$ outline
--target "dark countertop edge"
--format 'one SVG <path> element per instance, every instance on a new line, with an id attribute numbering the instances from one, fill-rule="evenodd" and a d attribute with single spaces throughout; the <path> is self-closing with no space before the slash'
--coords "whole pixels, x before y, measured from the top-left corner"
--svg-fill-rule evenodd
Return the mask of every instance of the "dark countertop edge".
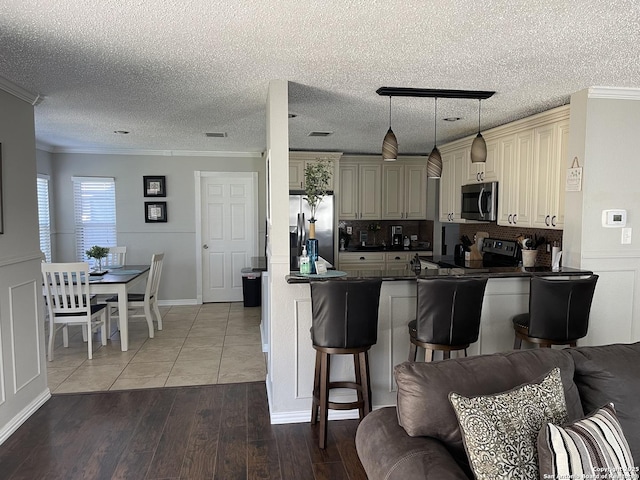
<path id="1" fill-rule="evenodd" d="M 555 276 L 573 276 L 590 275 L 594 272 L 587 270 L 582 270 L 569 267 L 562 267 L 557 271 L 548 270 L 536 271 L 530 271 L 523 267 L 501 267 L 503 268 L 471 269 L 464 269 L 460 268 L 450 269 L 446 268 L 422 270 L 418 275 L 410 271 L 406 270 L 374 271 L 366 271 L 352 272 L 346 276 L 340 277 L 331 277 L 326 279 L 335 280 L 377 278 L 382 278 L 383 281 L 410 281 L 415 279 L 435 276 L 442 277 L 478 277 L 499 278 L 527 278 L 535 276 L 542 276 L 546 277 Z M 292 284 L 309 283 L 309 278 L 301 277 L 289 274 L 285 278 L 287 283 Z"/>

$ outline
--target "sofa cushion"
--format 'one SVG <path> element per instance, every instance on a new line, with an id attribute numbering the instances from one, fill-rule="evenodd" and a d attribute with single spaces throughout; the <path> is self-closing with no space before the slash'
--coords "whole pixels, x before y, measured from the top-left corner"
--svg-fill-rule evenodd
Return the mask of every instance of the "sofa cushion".
<path id="1" fill-rule="evenodd" d="M 577 389 L 573 382 L 574 368 L 572 357 L 563 350 L 547 349 L 533 349 L 497 354 L 462 358 L 443 361 L 418 363 L 406 362 L 395 367 L 395 376 L 398 387 L 397 408 L 399 422 L 409 436 L 431 436 L 443 441 L 460 462 L 466 463 L 466 456 L 456 415 L 448 399 L 449 393 L 453 391 L 464 396 L 488 395 L 506 391 L 524 383 L 530 382 L 544 375 L 556 366 L 560 368 L 569 422 L 581 418 L 583 413 Z"/>
<path id="2" fill-rule="evenodd" d="M 614 403 L 617 415 L 633 455 L 636 460 L 640 459 L 640 400 L 640 342 L 632 344 L 619 344 L 589 347 L 582 347 L 566 350 L 574 358 L 576 371 L 574 380 L 579 390 L 584 412 L 590 412 L 610 402 Z"/>
<path id="3" fill-rule="evenodd" d="M 465 446 L 476 480 L 493 480 L 499 478 L 521 479 L 538 478 L 538 461 L 536 444 L 539 430 L 548 422 L 557 423 L 566 423 L 567 413 L 559 367 L 554 368 L 544 378 L 532 383 L 527 383 L 506 392 L 493 395 L 466 397 L 452 392 L 449 397 L 459 420 Z"/>
<path id="4" fill-rule="evenodd" d="M 540 430 L 537 442 L 540 478 L 619 478 L 636 478 L 636 471 L 629 447 L 617 417 L 613 404 L 608 404 L 585 418 L 561 427 L 550 423 Z"/>

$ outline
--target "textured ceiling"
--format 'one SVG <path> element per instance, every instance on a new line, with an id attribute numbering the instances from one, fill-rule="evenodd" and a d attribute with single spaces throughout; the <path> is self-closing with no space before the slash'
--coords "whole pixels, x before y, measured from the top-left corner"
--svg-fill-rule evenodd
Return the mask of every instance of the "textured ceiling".
<path id="1" fill-rule="evenodd" d="M 590 86 L 640 87 L 640 2 L 636 0 L 596 1 L 528 0 L 505 1 L 451 0 L 285 0 L 263 1 L 221 0 L 2 0 L 0 7 L 0 76 L 45 99 L 35 107 L 37 141 L 53 150 L 164 150 L 260 152 L 265 149 L 265 103 L 269 79 L 290 80 L 290 112 L 298 116 L 290 120 L 290 148 L 357 153 L 379 153 L 389 118 L 389 99 L 374 93 L 381 86 L 490 90 L 498 92 L 482 104 L 482 129 L 495 126 L 567 103 L 572 93 Z M 392 98 L 393 124 L 401 154 L 426 154 L 433 148 L 433 98 Z M 478 100 L 438 100 L 438 144 L 476 132 Z M 308 137 L 310 131 L 335 132 L 326 138 Z M 207 138 L 204 132 L 227 132 L 227 138 Z M 443 122 L 444 117 L 462 117 L 457 123 Z M 129 130 L 129 135 L 115 135 L 114 130 Z"/>

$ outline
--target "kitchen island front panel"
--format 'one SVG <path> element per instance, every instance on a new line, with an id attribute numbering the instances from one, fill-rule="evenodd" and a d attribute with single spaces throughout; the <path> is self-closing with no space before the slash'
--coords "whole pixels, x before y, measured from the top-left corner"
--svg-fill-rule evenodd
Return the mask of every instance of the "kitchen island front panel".
<path id="1" fill-rule="evenodd" d="M 377 343 L 370 350 L 370 371 L 374 408 L 396 404 L 396 387 L 393 375 L 394 366 L 407 360 L 409 351 L 408 322 L 416 317 L 416 276 L 413 272 L 401 271 L 390 271 L 378 272 L 364 271 L 359 274 L 351 274 L 342 278 L 383 278 L 380 299 Z M 482 274 L 489 276 L 483 303 L 479 340 L 468 348 L 468 355 L 487 354 L 512 350 L 514 335 L 511 318 L 515 315 L 527 311 L 529 298 L 529 279 L 532 275 L 559 276 L 588 275 L 592 272 L 573 269 L 563 269 L 558 272 L 526 272 L 520 267 L 519 271 L 493 271 Z M 315 355 L 310 338 L 311 306 L 310 289 L 305 285 L 310 279 L 291 275 L 286 279 L 297 292 L 294 303 L 296 354 L 295 363 L 296 399 L 308 399 L 310 410 Z M 353 378 L 353 361 L 349 355 L 332 360 L 332 381 L 348 380 Z M 464 269 L 439 269 L 420 272 L 419 276 L 447 275 L 452 276 L 480 275 Z M 331 394 L 333 399 L 341 401 L 351 401 L 356 397 L 349 392 L 339 391 Z M 331 412 L 330 418 L 357 418 L 357 411 Z M 435 359 L 442 359 L 441 352 L 436 352 Z"/>

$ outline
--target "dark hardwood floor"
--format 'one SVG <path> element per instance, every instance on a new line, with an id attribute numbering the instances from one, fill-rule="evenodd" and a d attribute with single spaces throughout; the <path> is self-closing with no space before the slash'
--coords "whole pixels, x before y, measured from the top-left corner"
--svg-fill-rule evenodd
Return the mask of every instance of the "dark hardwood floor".
<path id="1" fill-rule="evenodd" d="M 24 480 L 47 479 L 148 479 L 317 479 L 367 479 L 357 456 L 354 443 L 357 420 L 330 421 L 327 450 L 318 449 L 317 428 L 306 424 L 270 425 L 264 382 L 250 383 L 60 395 L 55 395 L 22 425 L 0 448 L 0 479 Z"/>

